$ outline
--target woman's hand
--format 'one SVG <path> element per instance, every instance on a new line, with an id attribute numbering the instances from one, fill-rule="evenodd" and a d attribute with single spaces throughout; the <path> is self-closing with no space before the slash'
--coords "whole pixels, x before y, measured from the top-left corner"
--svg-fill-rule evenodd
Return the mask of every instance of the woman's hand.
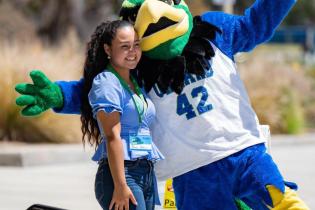
<path id="1" fill-rule="evenodd" d="M 133 204 L 136 205 L 137 205 L 136 199 L 135 198 L 132 192 L 128 186 L 129 185 L 125 184 L 121 186 L 115 186 L 112 199 L 109 208 L 111 210 L 129 210 L 129 198 Z M 113 208 L 114 207 L 116 208 Z"/>

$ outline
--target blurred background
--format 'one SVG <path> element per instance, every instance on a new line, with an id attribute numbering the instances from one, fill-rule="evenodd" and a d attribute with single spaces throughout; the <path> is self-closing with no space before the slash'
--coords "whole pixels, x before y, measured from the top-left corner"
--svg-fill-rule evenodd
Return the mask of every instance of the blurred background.
<path id="1" fill-rule="evenodd" d="M 15 84 L 23 82 L 31 82 L 29 72 L 34 69 L 41 69 L 52 81 L 61 80 L 75 80 L 81 77 L 85 51 L 85 45 L 96 25 L 104 20 L 116 18 L 122 1 L 118 0 L 0 0 L 0 172 L 0 210 L 15 210 L 25 209 L 33 203 L 42 203 L 76 210 L 100 209 L 93 195 L 93 183 L 97 164 L 89 160 L 94 151 L 92 147 L 83 153 L 82 147 L 79 115 L 57 115 L 50 110 L 37 117 L 26 118 L 20 116 L 20 108 L 15 105 L 15 100 L 18 95 L 14 90 Z M 250 53 L 241 53 L 236 56 L 236 61 L 261 124 L 268 124 L 271 129 L 273 143 L 271 153 L 288 180 L 296 181 L 301 187 L 300 194 L 311 207 L 315 209 L 314 167 L 315 111 L 315 0 L 299 0 L 268 43 L 260 46 Z M 209 10 L 221 10 L 229 13 L 242 14 L 246 8 L 252 4 L 255 0 L 186 0 L 193 14 L 197 15 Z M 160 196 L 163 197 L 164 183 L 159 182 Z M 21 166 L 39 166 L 37 167 L 14 167 Z"/>
<path id="2" fill-rule="evenodd" d="M 116 18 L 122 1 L 116 0 L 0 0 L 0 69 L 1 73 L 0 82 L 0 141 L 46 142 L 59 143 L 72 143 L 81 141 L 80 123 L 79 116 L 57 115 L 49 111 L 36 118 L 24 118 L 19 115 L 20 109 L 14 104 L 17 94 L 14 90 L 15 84 L 22 82 L 31 82 L 28 73 L 33 69 L 39 69 L 45 72 L 51 80 L 75 80 L 81 78 L 85 49 L 85 44 L 96 25 L 103 20 Z M 296 134 L 315 131 L 315 59 L 314 55 L 315 35 L 315 0 L 299 0 L 294 8 L 277 31 L 270 42 L 259 47 L 250 53 L 237 55 L 236 60 L 250 95 L 253 106 L 257 113 L 261 123 L 270 125 L 272 133 L 279 133 Z M 254 2 L 253 0 L 186 0 L 193 14 L 196 15 L 208 10 L 223 10 L 230 13 L 242 14 L 246 8 Z"/>

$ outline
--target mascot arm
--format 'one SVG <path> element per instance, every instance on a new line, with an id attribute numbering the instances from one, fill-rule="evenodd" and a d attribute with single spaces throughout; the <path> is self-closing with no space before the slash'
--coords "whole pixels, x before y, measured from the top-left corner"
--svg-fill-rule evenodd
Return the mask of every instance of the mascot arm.
<path id="1" fill-rule="evenodd" d="M 53 110 L 58 113 L 69 114 L 80 114 L 81 100 L 81 95 L 83 84 L 83 79 L 82 79 L 78 81 L 57 81 L 56 83 L 60 88 L 62 92 L 63 96 L 63 107 L 59 108 L 54 108 Z"/>
<path id="2" fill-rule="evenodd" d="M 296 0 L 256 0 L 254 4 L 250 8 L 246 9 L 244 15 L 241 16 L 226 14 L 222 12 L 208 12 L 202 15 L 202 20 L 206 21 L 220 28 L 223 32 L 221 36 L 220 35 L 216 36 L 214 43 L 218 48 L 231 58 L 238 52 L 246 52 L 251 50 L 257 45 L 269 40 L 277 27 L 282 21 L 296 2 Z"/>

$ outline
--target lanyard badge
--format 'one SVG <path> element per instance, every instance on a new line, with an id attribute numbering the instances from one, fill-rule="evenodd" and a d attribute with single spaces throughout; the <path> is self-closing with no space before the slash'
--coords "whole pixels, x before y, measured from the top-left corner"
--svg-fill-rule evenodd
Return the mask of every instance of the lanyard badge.
<path id="1" fill-rule="evenodd" d="M 152 151 L 152 138 L 149 131 L 147 130 L 140 129 L 138 132 L 139 133 L 130 132 L 129 135 L 129 147 L 131 151 Z"/>

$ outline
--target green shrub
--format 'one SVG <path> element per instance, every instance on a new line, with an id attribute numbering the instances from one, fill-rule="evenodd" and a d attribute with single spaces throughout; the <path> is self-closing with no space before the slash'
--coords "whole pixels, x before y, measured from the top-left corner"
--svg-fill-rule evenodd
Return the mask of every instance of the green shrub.
<path id="1" fill-rule="evenodd" d="M 15 91 L 14 88 L 17 83 L 25 82 L 32 83 L 28 73 L 33 69 L 40 69 L 53 81 L 58 80 L 72 80 L 81 78 L 83 62 L 83 57 L 84 49 L 82 49 L 72 34 L 59 47 L 45 47 L 38 41 L 26 44 L 7 42 L 0 42 L 0 68 L 1 72 L 0 83 L 0 97 L 1 101 L 0 106 L 0 140 L 12 140 L 28 142 L 50 142 L 54 143 L 69 142 L 81 142 L 81 136 L 79 116 L 63 115 L 57 115 L 50 110 L 38 117 L 22 117 L 20 114 L 20 108 L 15 104 L 15 100 L 18 95 Z"/>
<path id="2" fill-rule="evenodd" d="M 305 127 L 305 121 L 303 108 L 300 101 L 300 97 L 298 95 L 295 91 L 296 90 L 288 89 L 286 88 L 283 92 L 285 98 L 286 96 L 286 102 L 283 106 L 282 112 L 283 116 L 284 124 L 284 130 L 289 134 L 299 134 L 303 132 Z"/>
<path id="3" fill-rule="evenodd" d="M 312 110 L 315 114 L 315 106 L 310 105 L 315 98 L 314 91 L 312 91 L 312 79 L 308 76 L 304 66 L 303 67 L 300 63 L 302 53 L 298 47 L 290 46 L 267 46 L 260 47 L 250 54 L 241 54 L 238 58 L 239 68 L 253 106 L 257 114 L 261 124 L 267 124 L 270 126 L 272 133 L 300 133 L 304 131 L 309 119 L 307 116 Z"/>

